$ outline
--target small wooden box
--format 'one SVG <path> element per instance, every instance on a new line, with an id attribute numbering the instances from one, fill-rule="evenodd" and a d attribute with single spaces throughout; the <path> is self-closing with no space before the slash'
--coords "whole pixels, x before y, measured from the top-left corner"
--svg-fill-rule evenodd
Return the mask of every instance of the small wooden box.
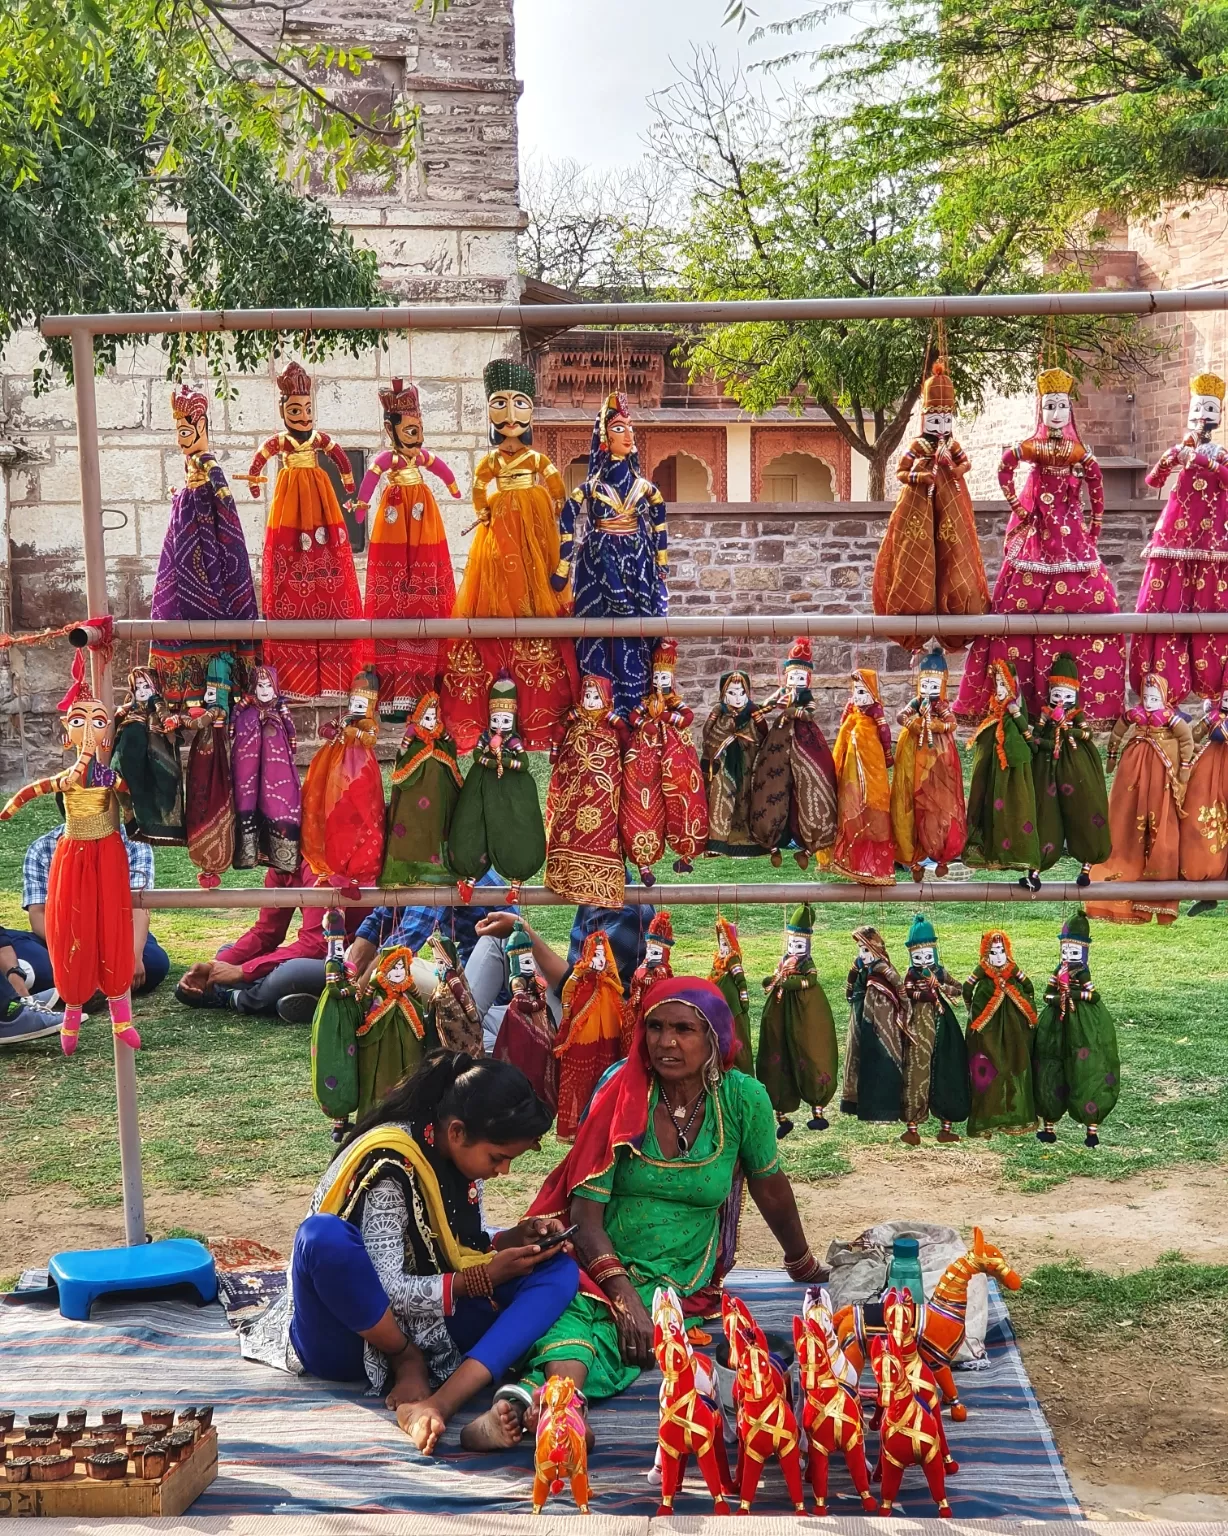
<path id="1" fill-rule="evenodd" d="M 8 1482 L 0 1466 L 0 1517 L 146 1517 L 182 1515 L 217 1475 L 218 1446 L 216 1429 L 210 1428 L 198 1441 L 187 1459 L 174 1464 L 159 1481 L 137 1479 L 130 1471 L 123 1480 L 103 1481 L 88 1478 L 83 1467 L 75 1470 L 72 1478 L 54 1483 Z"/>

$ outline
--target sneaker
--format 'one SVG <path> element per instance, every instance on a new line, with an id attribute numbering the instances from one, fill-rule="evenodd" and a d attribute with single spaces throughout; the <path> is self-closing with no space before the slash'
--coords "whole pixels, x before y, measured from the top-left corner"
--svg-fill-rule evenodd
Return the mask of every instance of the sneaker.
<path id="1" fill-rule="evenodd" d="M 306 1025 L 313 1022 L 318 1003 L 318 997 L 310 993 L 291 993 L 278 1000 L 276 1007 L 277 1016 L 284 1022 L 296 1025 Z"/>
<path id="2" fill-rule="evenodd" d="M 0 1045 L 19 1044 L 59 1034 L 64 1015 L 41 1007 L 33 1007 L 26 1003 L 14 1017 L 0 1020 Z"/>

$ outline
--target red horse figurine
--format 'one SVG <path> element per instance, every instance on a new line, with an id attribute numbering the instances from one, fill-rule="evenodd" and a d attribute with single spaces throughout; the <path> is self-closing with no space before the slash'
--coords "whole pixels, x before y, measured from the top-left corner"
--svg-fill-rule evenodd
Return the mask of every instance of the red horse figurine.
<path id="1" fill-rule="evenodd" d="M 540 1393 L 540 1410 L 535 1439 L 535 1474 L 532 1495 L 534 1514 L 541 1514 L 549 1494 L 562 1493 L 565 1479 L 569 1481 L 573 1497 L 581 1514 L 588 1514 L 590 1491 L 587 1473 L 586 1428 L 576 1387 L 571 1377 L 549 1377 Z"/>
<path id="2" fill-rule="evenodd" d="M 883 1413 L 880 1431 L 881 1515 L 889 1517 L 907 1466 L 917 1465 L 922 1468 L 940 1518 L 952 1518 L 952 1510 L 946 1497 L 939 1412 L 913 1390 L 904 1360 L 893 1339 L 888 1335 L 874 1341 L 873 1363 Z"/>
<path id="3" fill-rule="evenodd" d="M 865 1451 L 864 1426 L 858 1392 L 837 1377 L 819 1321 L 795 1317 L 793 1326 L 800 1381 L 804 1399 L 803 1424 L 809 1446 L 807 1470 L 819 1516 L 827 1515 L 827 1492 L 830 1455 L 841 1451 L 866 1513 L 875 1514 L 879 1506 L 870 1491 Z"/>
<path id="4" fill-rule="evenodd" d="M 770 1455 L 778 1457 L 795 1512 L 805 1514 L 798 1425 L 789 1401 L 784 1375 L 771 1358 L 765 1338 L 742 1302 L 725 1294 L 722 1299 L 722 1322 L 729 1348 L 729 1364 L 736 1373 L 734 1391 L 739 1442 L 739 1474 L 740 1514 L 749 1514 L 764 1464 Z"/>
<path id="5" fill-rule="evenodd" d="M 652 1309 L 655 1354 L 663 1378 L 660 1393 L 659 1443 L 662 1487 L 658 1517 L 672 1515 L 674 1496 L 682 1489 L 688 1457 L 695 1453 L 718 1516 L 731 1513 L 725 1497 L 731 1483 L 724 1444 L 722 1414 L 712 1392 L 713 1384 L 709 1369 L 699 1374 L 708 1363 L 695 1356 L 688 1339 L 682 1306 L 672 1288 L 656 1289 Z"/>
<path id="6" fill-rule="evenodd" d="M 916 1332 L 917 1318 L 916 1304 L 906 1290 L 892 1288 L 882 1297 L 884 1322 L 888 1337 L 893 1341 L 904 1363 L 910 1385 L 914 1391 L 934 1412 L 937 1422 L 945 1476 L 951 1476 L 959 1471 L 958 1463 L 951 1458 L 941 1414 L 941 1394 L 934 1375 L 921 1356 Z"/>

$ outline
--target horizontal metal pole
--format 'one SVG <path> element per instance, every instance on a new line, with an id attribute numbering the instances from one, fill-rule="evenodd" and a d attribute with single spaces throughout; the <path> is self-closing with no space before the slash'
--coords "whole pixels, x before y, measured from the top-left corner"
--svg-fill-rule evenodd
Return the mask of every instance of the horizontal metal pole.
<path id="1" fill-rule="evenodd" d="M 131 641 L 188 640 L 204 643 L 260 640 L 460 639 L 569 638 L 632 636 L 787 640 L 798 634 L 859 639 L 926 639 L 930 637 L 1109 635 L 1131 634 L 1207 634 L 1228 632 L 1227 612 L 1215 614 L 1018 614 L 970 616 L 892 616 L 798 613 L 764 616 L 706 614 L 647 619 L 597 618 L 338 620 L 191 620 L 115 619 L 114 639 Z"/>
<path id="2" fill-rule="evenodd" d="M 1082 888 L 1073 882 L 1044 883 L 1039 893 L 1023 889 L 1014 882 L 930 880 L 881 887 L 838 882 L 791 882 L 776 883 L 628 885 L 625 904 L 635 906 L 744 905 L 882 903 L 954 902 L 968 904 L 1107 901 L 1138 902 L 1228 899 L 1228 881 L 1098 882 Z M 184 889 L 173 888 L 133 891 L 133 905 L 147 909 L 236 909 L 350 906 L 435 907 L 443 909 L 468 905 L 488 907 L 508 905 L 508 887 L 477 887 L 470 902 L 465 904 L 454 885 L 362 889 L 356 899 L 348 899 L 329 886 L 308 888 Z M 515 900 L 521 906 L 576 906 L 545 886 L 524 886 Z"/>
<path id="3" fill-rule="evenodd" d="M 424 304 L 384 308 L 282 309 L 59 315 L 45 316 L 40 327 L 43 336 L 173 334 L 187 332 L 401 330 L 565 329 L 580 326 L 702 325 L 741 322 L 782 322 L 982 316 L 1082 314 L 1124 315 L 1208 311 L 1228 308 L 1228 289 L 1165 290 L 1111 290 L 1010 295 L 904 296 L 872 298 L 825 298 L 749 301 L 468 305 Z"/>

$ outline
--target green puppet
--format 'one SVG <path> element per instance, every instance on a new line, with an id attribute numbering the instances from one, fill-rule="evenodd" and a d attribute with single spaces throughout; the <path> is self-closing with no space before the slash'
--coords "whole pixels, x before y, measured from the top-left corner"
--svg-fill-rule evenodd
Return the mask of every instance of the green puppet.
<path id="1" fill-rule="evenodd" d="M 911 1010 L 906 1039 L 902 1115 L 908 1126 L 900 1139 L 907 1145 L 920 1145 L 919 1126 L 931 1113 L 940 1120 L 938 1143 L 954 1143 L 960 1140 L 952 1125 L 967 1120 L 971 1105 L 967 1052 L 963 1032 L 948 999 L 962 997 L 961 987 L 940 963 L 935 929 L 922 913 L 915 916 L 907 940 L 910 962 L 903 984 Z"/>
<path id="2" fill-rule="evenodd" d="M 820 984 L 810 952 L 815 912 L 808 902 L 794 909 L 786 925 L 786 947 L 776 971 L 762 983 L 767 995 L 761 1019 L 757 1071 L 777 1115 L 777 1138 L 784 1138 L 794 1127 L 789 1115 L 805 1101 L 811 1108 L 808 1129 L 823 1130 L 829 1125 L 822 1112 L 835 1093 L 839 1052 L 831 1008 Z"/>
<path id="3" fill-rule="evenodd" d="M 345 924 L 342 912 L 334 908 L 327 913 L 324 926 L 326 939 L 325 986 L 318 1001 L 312 1025 L 311 1046 L 312 1092 L 320 1109 L 334 1120 L 333 1141 L 341 1142 L 349 1128 L 349 1118 L 359 1107 L 357 1032 L 364 1019 L 356 985 L 345 960 Z"/>
<path id="4" fill-rule="evenodd" d="M 1033 1070 L 1037 1110 L 1044 1122 L 1036 1137 L 1044 1143 L 1056 1141 L 1055 1125 L 1065 1113 L 1086 1128 L 1085 1144 L 1092 1148 L 1099 1144 L 1098 1129 L 1117 1103 L 1120 1083 L 1120 1057 L 1114 1020 L 1092 982 L 1089 965 L 1091 935 L 1087 917 L 1080 908 L 1063 926 L 1060 936 L 1060 963 L 1047 985 L 1033 1044 Z"/>
<path id="5" fill-rule="evenodd" d="M 1038 820 L 1028 717 L 1012 662 L 999 658 L 990 664 L 992 687 L 988 713 L 975 732 L 972 745 L 973 758 L 967 810 L 968 833 L 963 858 L 970 865 L 996 869 L 1020 869 L 1027 871 L 1018 884 L 1033 891 L 1040 891 Z"/>
<path id="6" fill-rule="evenodd" d="M 1108 861 L 1111 851 L 1105 769 L 1089 723 L 1079 704 L 1079 671 L 1074 655 L 1063 651 L 1056 656 L 1047 679 L 1048 700 L 1032 732 L 1033 772 L 1038 819 L 1040 870 L 1048 870 L 1066 853 L 1082 864 L 1076 884 L 1089 885 L 1091 866 Z"/>
<path id="7" fill-rule="evenodd" d="M 972 1101 L 967 1130 L 969 1136 L 989 1137 L 997 1131 L 1015 1135 L 1036 1129 L 1036 1118 L 1032 1063 L 1033 1033 L 1037 1024 L 1033 983 L 1015 964 L 1010 938 L 999 929 L 982 935 L 980 963 L 964 985 L 963 992 L 969 1016 L 966 1038 Z"/>
<path id="8" fill-rule="evenodd" d="M 426 1052 L 424 1022 L 418 1004 L 411 968 L 415 954 L 407 945 L 390 944 L 381 950 L 362 1000 L 364 1016 L 356 1031 L 358 1058 L 359 1116 L 364 1115 L 383 1100 L 389 1091 L 417 1068 Z"/>

